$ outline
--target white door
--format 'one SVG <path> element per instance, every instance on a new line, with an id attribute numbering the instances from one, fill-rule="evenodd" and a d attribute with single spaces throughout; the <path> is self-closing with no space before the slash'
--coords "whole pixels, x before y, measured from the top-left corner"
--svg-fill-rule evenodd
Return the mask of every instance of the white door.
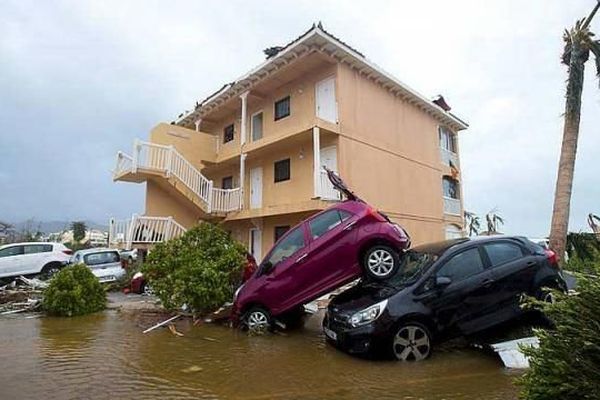
<path id="1" fill-rule="evenodd" d="M 250 208 L 254 209 L 262 207 L 262 180 L 263 172 L 262 167 L 257 167 L 250 170 Z"/>
<path id="2" fill-rule="evenodd" d="M 316 116 L 321 119 L 334 123 L 337 123 L 337 108 L 335 92 L 335 77 L 331 77 L 316 83 Z"/>
<path id="3" fill-rule="evenodd" d="M 250 252 L 254 257 L 258 265 L 262 260 L 262 230 L 254 228 L 250 230 L 250 247 L 249 245 Z"/>
<path id="4" fill-rule="evenodd" d="M 338 171 L 337 164 L 337 146 L 331 146 L 324 148 L 320 149 L 320 153 L 321 169 L 320 173 L 321 175 L 321 197 L 324 199 L 336 200 L 340 199 L 340 194 L 333 186 L 329 180 L 325 171 L 322 167 L 326 167 L 331 170 L 336 172 Z"/>

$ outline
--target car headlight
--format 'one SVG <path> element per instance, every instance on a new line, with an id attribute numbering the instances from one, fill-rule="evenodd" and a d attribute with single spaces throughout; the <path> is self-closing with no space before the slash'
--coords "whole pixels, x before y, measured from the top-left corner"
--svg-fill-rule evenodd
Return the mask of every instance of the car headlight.
<path id="1" fill-rule="evenodd" d="M 376 320 L 383 312 L 387 306 L 388 300 L 386 299 L 376 304 L 358 312 L 352 315 L 349 321 L 352 326 L 355 327 L 361 326 L 372 322 Z"/>
<path id="2" fill-rule="evenodd" d="M 235 301 L 237 298 L 239 293 L 243 287 L 244 285 L 242 284 L 234 293 L 233 300 Z"/>

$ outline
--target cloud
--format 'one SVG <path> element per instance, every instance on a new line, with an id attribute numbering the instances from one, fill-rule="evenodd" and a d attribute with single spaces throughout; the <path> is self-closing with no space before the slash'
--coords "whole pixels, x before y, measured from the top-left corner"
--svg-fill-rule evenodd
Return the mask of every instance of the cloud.
<path id="1" fill-rule="evenodd" d="M 135 137 L 145 138 L 154 123 L 169 121 L 203 97 L 262 62 L 264 47 L 286 43 L 307 29 L 315 21 L 322 20 L 327 29 L 367 55 L 373 61 L 428 97 L 442 92 L 458 114 L 471 123 L 470 129 L 460 134 L 461 162 L 466 207 L 482 214 L 497 206 L 507 221 L 507 232 L 540 235 L 548 234 L 561 137 L 565 68 L 559 64 L 562 30 L 589 11 L 590 0 L 555 0 L 479 2 L 466 0 L 405 2 L 379 1 L 352 3 L 341 1 L 256 2 L 136 1 L 79 2 L 73 1 L 43 2 L 11 0 L 0 3 L 0 168 L 0 218 L 16 220 L 32 217 L 47 219 L 78 217 L 105 221 L 112 215 L 123 217 L 143 210 L 143 185 L 112 183 L 110 173 L 117 149 L 129 150 Z M 582 127 L 572 206 L 571 228 L 585 229 L 585 214 L 598 210 L 599 185 L 596 175 L 600 136 L 596 134 L 600 121 L 600 94 L 590 66 L 584 90 Z"/>

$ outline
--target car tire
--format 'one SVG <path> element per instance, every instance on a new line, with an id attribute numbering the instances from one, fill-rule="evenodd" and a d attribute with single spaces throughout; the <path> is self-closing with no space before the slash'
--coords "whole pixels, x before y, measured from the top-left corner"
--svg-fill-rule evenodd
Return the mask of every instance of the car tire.
<path id="1" fill-rule="evenodd" d="M 400 258 L 397 251 L 391 247 L 384 245 L 377 245 L 368 249 L 364 255 L 362 262 L 363 269 L 367 277 L 377 280 L 384 280 L 389 278 L 394 275 L 398 268 L 400 263 Z"/>
<path id="2" fill-rule="evenodd" d="M 251 333 L 264 333 L 272 329 L 273 324 L 273 320 L 271 314 L 265 309 L 261 307 L 252 307 L 249 311 L 245 313 L 243 320 L 245 328 Z"/>
<path id="3" fill-rule="evenodd" d="M 138 294 L 153 295 L 153 291 L 150 285 L 146 284 L 148 283 L 144 281 L 140 286 L 140 293 Z"/>
<path id="4" fill-rule="evenodd" d="M 553 304 L 556 300 L 555 296 L 553 292 L 554 290 L 558 290 L 558 289 L 552 286 L 543 286 L 539 288 L 538 288 L 536 292 L 535 296 L 537 300 Z"/>
<path id="5" fill-rule="evenodd" d="M 405 362 L 416 361 L 421 361 L 430 357 L 432 350 L 432 337 L 428 328 L 422 324 L 415 322 L 408 322 L 400 325 L 396 330 L 394 335 L 391 339 L 391 355 L 397 360 Z"/>
<path id="6" fill-rule="evenodd" d="M 58 263 L 49 263 L 42 268 L 41 273 L 41 278 L 46 280 L 52 278 L 55 274 L 59 272 L 62 266 Z"/>

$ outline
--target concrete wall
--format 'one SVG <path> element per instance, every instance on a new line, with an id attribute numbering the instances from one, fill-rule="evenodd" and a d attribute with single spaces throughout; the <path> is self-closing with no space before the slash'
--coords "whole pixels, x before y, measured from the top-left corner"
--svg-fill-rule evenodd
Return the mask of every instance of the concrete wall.
<path id="1" fill-rule="evenodd" d="M 165 217 L 172 216 L 175 220 L 186 228 L 190 228 L 196 224 L 202 215 L 199 209 L 187 201 L 181 198 L 179 194 L 175 193 L 175 189 L 169 190 L 152 180 L 146 182 L 146 195 L 145 214 L 149 216 L 161 216 Z"/>
<path id="2" fill-rule="evenodd" d="M 214 162 L 216 158 L 216 138 L 211 134 L 195 131 L 177 126 L 164 123 L 160 123 L 151 130 L 150 135 L 150 142 L 165 145 L 173 145 L 176 149 L 181 154 L 197 168 L 200 169 L 205 165 L 202 161 L 210 161 Z"/>
<path id="3" fill-rule="evenodd" d="M 415 243 L 444 239 L 445 229 L 442 195 L 442 169 L 439 151 L 438 122 L 428 114 L 400 99 L 345 65 L 338 65 L 338 94 L 340 127 L 339 166 L 341 175 L 361 197 L 388 214 L 407 228 L 411 234 Z"/>

